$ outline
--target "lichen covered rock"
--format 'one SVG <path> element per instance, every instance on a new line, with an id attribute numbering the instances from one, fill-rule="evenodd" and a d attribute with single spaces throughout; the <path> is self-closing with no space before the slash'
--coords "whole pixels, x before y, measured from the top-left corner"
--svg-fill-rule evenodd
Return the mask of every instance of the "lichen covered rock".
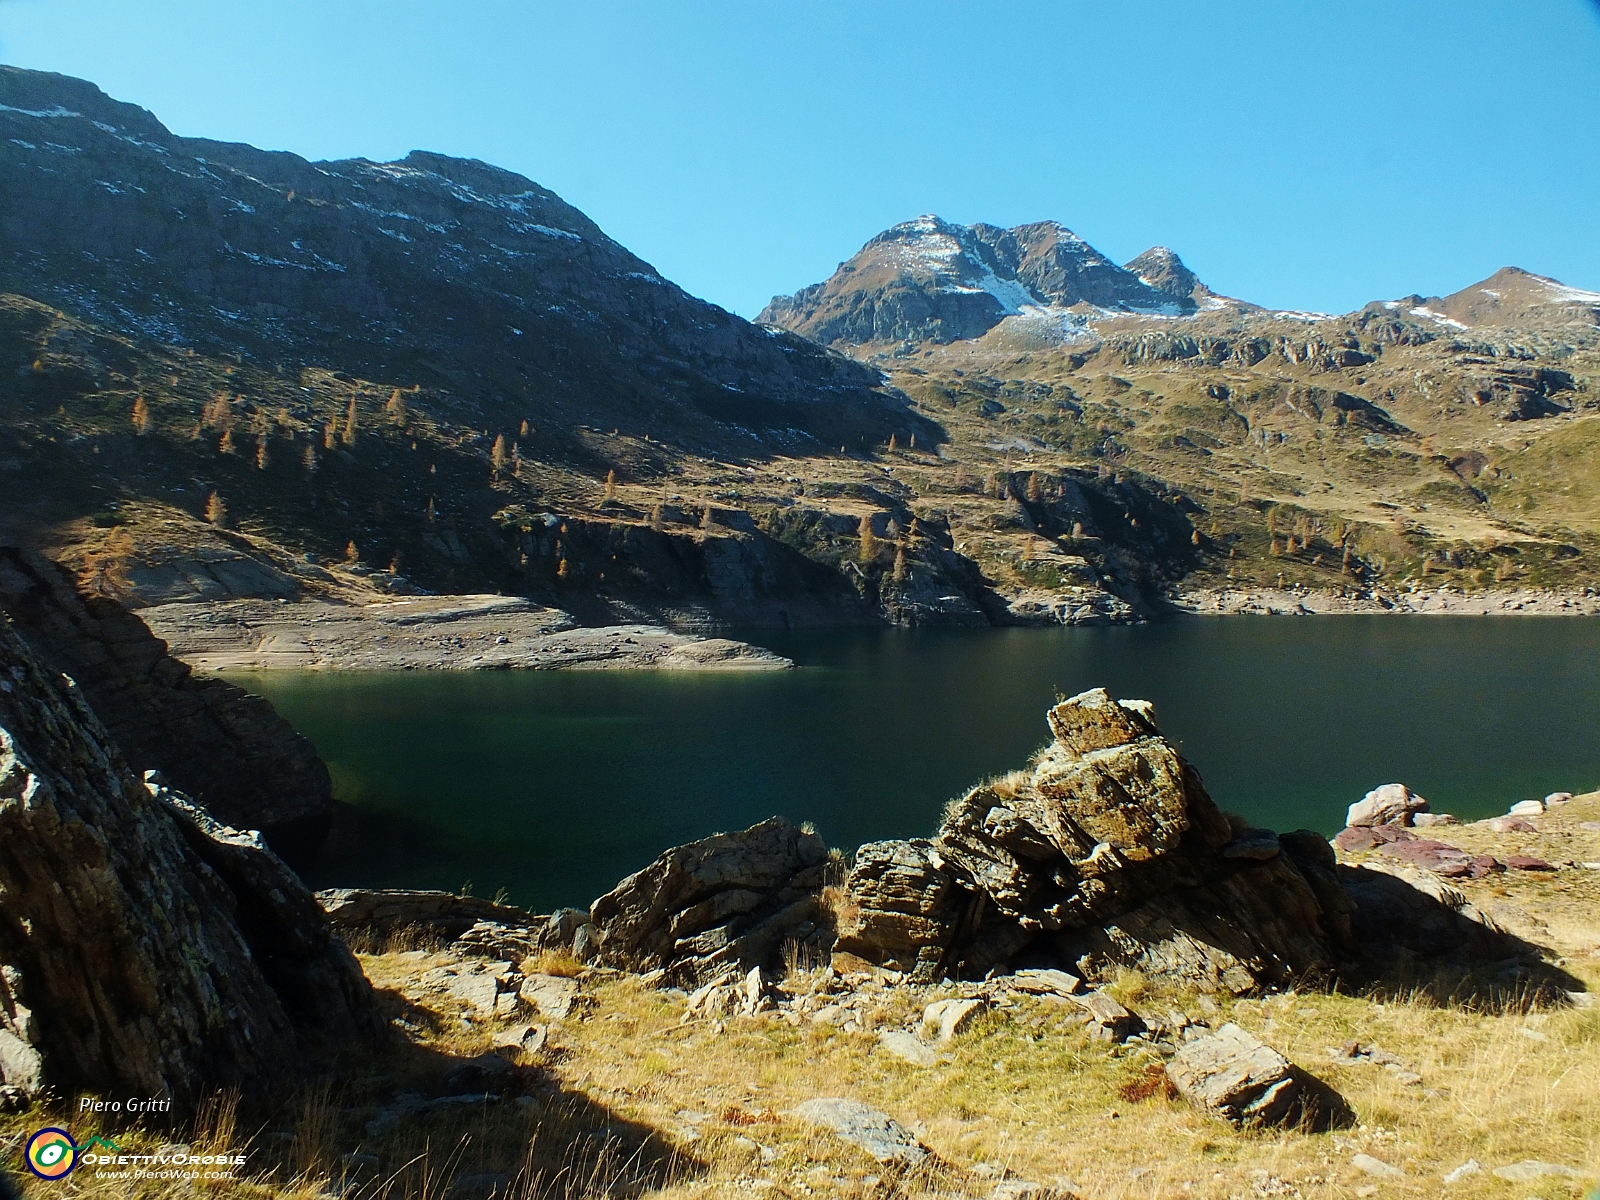
<path id="1" fill-rule="evenodd" d="M 880 842 L 861 848 L 848 880 L 839 920 L 839 946 L 872 961 L 931 977 L 942 974 L 980 976 L 997 967 L 1052 964 L 1096 980 L 1123 966 L 1182 979 L 1201 987 L 1239 992 L 1330 972 L 1350 942 L 1350 904 L 1336 877 L 1334 854 L 1320 835 L 1304 831 L 1279 836 L 1232 821 L 1213 804 L 1195 770 L 1159 732 L 1148 703 L 1115 701 L 1099 688 L 1059 703 L 1047 716 L 1053 740 L 1035 759 L 1030 771 L 974 788 L 951 805 L 932 842 Z"/>

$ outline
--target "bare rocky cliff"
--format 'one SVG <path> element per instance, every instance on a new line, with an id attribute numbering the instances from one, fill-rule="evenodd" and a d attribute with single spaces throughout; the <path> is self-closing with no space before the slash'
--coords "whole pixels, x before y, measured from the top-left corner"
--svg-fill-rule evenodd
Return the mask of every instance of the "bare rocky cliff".
<path id="1" fill-rule="evenodd" d="M 135 771 L 158 770 L 217 819 L 238 828 L 259 830 L 291 852 L 320 838 L 333 807 L 329 772 L 309 742 L 276 713 L 269 702 L 219 678 L 196 678 L 138 618 L 112 599 L 80 592 L 65 572 L 40 556 L 12 547 L 0 547 L 0 608 L 40 658 L 71 677 Z"/>
<path id="2" fill-rule="evenodd" d="M 319 1070 L 339 1053 L 376 1048 L 386 1033 L 360 968 L 296 876 L 252 835 L 220 826 L 184 798 L 138 779 L 74 682 L 41 664 L 9 622 L 0 621 L 0 1083 L 32 1093 L 45 1089 L 170 1098 L 181 1113 L 218 1088 L 238 1088 L 255 1105 L 289 1082 Z"/>

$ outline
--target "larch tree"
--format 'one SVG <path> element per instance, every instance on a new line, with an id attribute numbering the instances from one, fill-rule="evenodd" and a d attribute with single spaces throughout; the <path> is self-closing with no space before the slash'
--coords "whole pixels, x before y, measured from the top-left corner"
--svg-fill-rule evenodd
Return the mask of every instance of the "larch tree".
<path id="1" fill-rule="evenodd" d="M 858 532 L 860 543 L 860 558 L 863 563 L 870 563 L 876 559 L 878 552 L 878 541 L 873 529 L 870 515 L 863 515 L 860 519 Z"/>
<path id="2" fill-rule="evenodd" d="M 344 445 L 349 446 L 354 444 L 357 438 L 358 430 L 357 397 L 353 392 L 348 403 L 344 426 L 342 433 L 342 441 Z"/>
<path id="3" fill-rule="evenodd" d="M 140 396 L 135 400 L 131 418 L 133 427 L 137 436 L 143 436 L 148 432 L 151 422 L 149 407 L 144 397 Z"/>
<path id="4" fill-rule="evenodd" d="M 214 527 L 220 528 L 225 527 L 227 520 L 227 507 L 225 502 L 217 492 L 213 491 L 210 495 L 205 506 L 204 515 L 205 520 Z"/>

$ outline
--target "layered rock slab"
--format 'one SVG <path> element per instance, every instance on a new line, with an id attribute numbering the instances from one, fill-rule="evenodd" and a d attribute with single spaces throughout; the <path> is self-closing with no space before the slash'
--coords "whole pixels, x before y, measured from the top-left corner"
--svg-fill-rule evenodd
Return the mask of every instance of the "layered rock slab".
<path id="1" fill-rule="evenodd" d="M 590 907 L 590 935 L 596 956 L 605 965 L 637 970 L 666 969 L 675 980 L 695 982 L 735 965 L 743 970 L 772 963 L 787 941 L 803 942 L 818 936 L 831 941 L 819 900 L 829 853 L 820 836 L 781 817 L 774 817 L 740 832 L 719 834 L 669 850 L 644 869 L 628 877 Z"/>
<path id="2" fill-rule="evenodd" d="M 1335 873 L 1335 856 L 1321 835 L 1305 831 L 1279 836 L 1226 817 L 1210 799 L 1197 772 L 1159 732 L 1148 703 L 1116 701 L 1100 688 L 1058 703 L 1047 716 L 1053 739 L 1026 771 L 975 788 L 951 804 L 932 841 L 875 842 L 859 851 L 839 907 L 838 948 L 923 977 L 974 975 L 1017 966 L 1061 966 L 1089 979 L 1103 978 L 1121 965 L 1182 979 L 1204 988 L 1240 992 L 1331 973 L 1351 941 L 1351 905 Z"/>
<path id="3" fill-rule="evenodd" d="M 254 1102 L 341 1050 L 375 1049 L 385 1034 L 370 988 L 350 952 L 332 936 L 316 902 L 296 877 L 255 835 L 224 827 L 187 800 L 137 779 L 73 681 L 43 666 L 7 621 L 0 621 L 0 1065 L 6 1086 L 170 1098 L 181 1112 L 215 1089 L 238 1088 Z"/>

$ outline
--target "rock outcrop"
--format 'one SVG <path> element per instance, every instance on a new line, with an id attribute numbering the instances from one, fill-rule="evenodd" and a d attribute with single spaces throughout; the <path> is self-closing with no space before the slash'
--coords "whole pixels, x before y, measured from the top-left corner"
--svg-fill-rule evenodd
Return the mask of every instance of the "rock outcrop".
<path id="1" fill-rule="evenodd" d="M 155 769 L 225 825 L 263 831 L 269 840 L 291 851 L 320 838 L 332 810 L 331 777 L 310 743 L 279 716 L 268 701 L 218 678 L 196 678 L 138 618 L 110 598 L 80 593 L 62 570 L 42 557 L 13 547 L 0 547 L 0 607 L 39 657 L 71 677 L 126 759 L 138 771 Z"/>
<path id="2" fill-rule="evenodd" d="M 1331 1090 L 1250 1033 L 1230 1021 L 1217 1030 L 1184 1041 L 1164 1070 L 1180 1093 L 1204 1109 L 1240 1126 L 1271 1126 L 1300 1125 L 1319 1129 L 1349 1122 L 1349 1106 Z"/>
<path id="3" fill-rule="evenodd" d="M 1054 741 L 1036 757 L 1032 770 L 976 787 L 952 804 L 932 841 L 876 842 L 859 850 L 839 909 L 838 948 L 920 976 L 976 976 L 1021 965 L 1066 967 L 1093 981 L 1122 965 L 1182 979 L 1200 987 L 1240 992 L 1331 973 L 1351 944 L 1351 905 L 1335 875 L 1335 856 L 1322 836 L 1305 831 L 1280 836 L 1223 815 L 1207 794 L 1197 773 L 1160 734 L 1146 702 L 1115 702 L 1102 689 L 1060 703 L 1048 713 Z"/>
<path id="4" fill-rule="evenodd" d="M 670 850 L 593 903 L 590 913 L 592 945 L 600 963 L 635 970 L 664 969 L 671 979 L 692 983 L 735 966 L 744 970 L 773 963 L 787 942 L 832 941 L 820 897 L 829 854 L 820 836 L 781 817 L 773 817 L 741 832 L 719 834 Z"/>
<path id="5" fill-rule="evenodd" d="M 376 1049 L 386 1032 L 363 974 L 299 880 L 255 835 L 230 829 L 154 780 L 149 787 L 132 772 L 75 682 L 42 664 L 8 622 L 0 621 L 0 1074 L 0 1084 L 23 1088 L 171 1098 L 177 1113 L 190 1108 L 211 1090 L 235 1086 L 254 1103 L 338 1052 Z"/>

